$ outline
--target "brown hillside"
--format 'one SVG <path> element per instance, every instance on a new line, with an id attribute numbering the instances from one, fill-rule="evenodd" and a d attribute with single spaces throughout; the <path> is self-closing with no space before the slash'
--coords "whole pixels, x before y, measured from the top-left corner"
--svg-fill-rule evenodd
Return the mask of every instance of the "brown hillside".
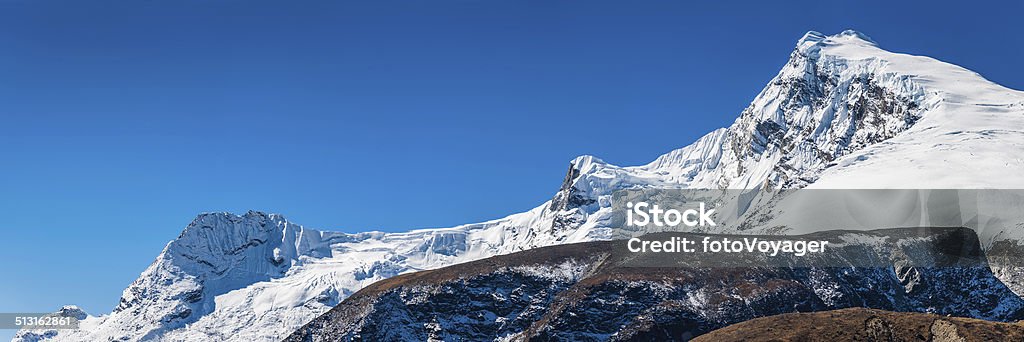
<path id="1" fill-rule="evenodd" d="M 1024 323 L 1001 323 L 974 319 L 942 316 L 930 314 L 897 312 L 860 308 L 850 308 L 837 310 L 811 313 L 791 313 L 759 318 L 731 325 L 695 338 L 694 342 L 729 341 L 917 341 L 952 342 L 993 341 L 1024 341 Z"/>

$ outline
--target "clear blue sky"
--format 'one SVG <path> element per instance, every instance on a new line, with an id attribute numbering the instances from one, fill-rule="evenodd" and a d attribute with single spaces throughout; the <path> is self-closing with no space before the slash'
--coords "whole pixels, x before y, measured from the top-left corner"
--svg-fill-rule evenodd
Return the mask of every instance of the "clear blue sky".
<path id="1" fill-rule="evenodd" d="M 970 68 L 997 82 L 1018 89 L 1024 88 L 1024 26 L 1020 25 L 1021 3 L 952 2 L 910 6 L 901 1 L 781 4 L 777 2 L 723 3 L 709 7 L 682 1 L 411 1 L 309 2 L 253 1 L 0 1 L 0 228 L 5 242 L 0 250 L 0 311 L 50 311 L 65 303 L 77 303 L 93 314 L 109 312 L 123 290 L 198 212 L 261 210 L 280 213 L 308 227 L 349 232 L 447 226 L 496 218 L 535 207 L 554 194 L 572 157 L 589 153 L 619 165 L 641 164 L 731 122 L 785 62 L 797 39 L 809 29 L 832 34 L 847 28 L 862 30 L 889 50 L 932 56 Z"/>

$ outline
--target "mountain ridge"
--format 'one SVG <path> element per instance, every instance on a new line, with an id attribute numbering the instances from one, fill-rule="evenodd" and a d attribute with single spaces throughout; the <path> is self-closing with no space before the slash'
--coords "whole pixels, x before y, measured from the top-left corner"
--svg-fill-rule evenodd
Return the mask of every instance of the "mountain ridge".
<path id="1" fill-rule="evenodd" d="M 667 266 L 657 253 L 646 254 L 629 252 L 623 240 L 576 243 L 542 247 L 422 272 L 408 273 L 377 282 L 357 292 L 331 310 L 297 330 L 287 341 L 388 340 L 684 340 L 724 326 L 762 316 L 860 306 L 891 310 L 974 317 L 997 321 L 1014 321 L 1024 318 L 1024 301 L 996 279 L 987 267 L 977 236 L 970 229 L 927 227 L 864 231 L 828 230 L 808 235 L 786 237 L 795 240 L 831 240 L 836 246 L 821 256 L 840 263 L 816 264 L 798 256 L 781 257 L 800 266 L 782 268 L 750 261 L 751 254 L 720 255 L 736 262 L 713 267 L 701 262 L 704 256 L 670 256 L 676 266 Z M 697 239 L 720 235 L 661 233 L 647 236 L 647 240 L 664 240 L 669 236 Z M 876 266 L 864 266 L 855 260 L 891 260 Z"/>

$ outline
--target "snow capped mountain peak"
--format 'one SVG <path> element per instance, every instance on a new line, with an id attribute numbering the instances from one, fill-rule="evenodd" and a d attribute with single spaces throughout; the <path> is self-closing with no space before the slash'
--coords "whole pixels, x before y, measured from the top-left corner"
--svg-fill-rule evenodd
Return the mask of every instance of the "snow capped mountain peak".
<path id="1" fill-rule="evenodd" d="M 577 170 L 581 173 L 587 173 L 592 172 L 595 168 L 603 166 L 608 164 L 602 160 L 594 156 L 590 155 L 582 155 L 573 159 L 570 163 L 571 167 Z"/>
<path id="2" fill-rule="evenodd" d="M 65 305 L 59 310 L 55 313 L 59 316 L 69 317 L 73 317 L 80 320 L 87 318 L 88 314 L 77 306 L 73 305 Z"/>
<path id="3" fill-rule="evenodd" d="M 876 42 L 866 35 L 856 30 L 846 30 L 837 35 L 829 36 L 824 35 L 816 31 L 808 31 L 797 43 L 797 48 L 805 48 L 808 46 L 822 44 L 864 44 L 874 46 L 879 46 Z"/>
<path id="4" fill-rule="evenodd" d="M 70 339 L 104 339 L 108 337 L 133 340 L 159 338 L 171 330 L 183 327 L 218 309 L 217 298 L 230 292 L 261 282 L 283 277 L 291 268 L 302 264 L 305 258 L 322 258 L 331 256 L 331 252 L 321 240 L 321 233 L 289 222 L 282 216 L 255 211 L 250 211 L 242 215 L 226 213 L 202 213 L 186 226 L 178 237 L 169 243 L 151 265 L 124 292 L 119 304 L 109 316 L 89 317 L 82 327 L 97 326 L 83 336 L 71 335 Z"/>
<path id="5" fill-rule="evenodd" d="M 896 55 L 877 48 L 876 44 L 864 34 L 849 30 L 836 35 L 828 36 L 812 31 L 803 36 L 784 67 L 729 127 L 713 131 L 690 145 L 661 156 L 649 164 L 636 167 L 619 167 L 605 163 L 595 164 L 587 156 L 574 159 L 568 180 L 576 180 L 573 189 L 594 201 L 616 189 L 640 186 L 734 189 L 802 187 L 815 181 L 818 174 L 836 160 L 862 148 L 891 138 L 913 126 L 929 110 L 925 89 L 911 74 L 888 70 L 889 60 Z"/>
<path id="6" fill-rule="evenodd" d="M 872 45 L 878 45 L 875 41 L 865 34 L 861 32 L 851 29 L 847 29 L 836 36 L 839 37 L 843 37 L 854 38 L 863 42 L 869 43 Z"/>
<path id="7" fill-rule="evenodd" d="M 811 30 L 806 33 L 798 40 L 797 47 L 800 47 L 809 44 L 814 44 L 823 40 L 828 36 L 816 31 Z"/>
<path id="8" fill-rule="evenodd" d="M 224 278 L 233 278 L 224 275 L 228 272 L 243 272 L 257 274 L 276 275 L 281 274 L 298 261 L 300 256 L 322 257 L 330 253 L 320 247 L 320 233 L 289 222 L 282 216 L 255 211 L 250 211 L 243 215 L 236 215 L 228 213 L 204 213 L 197 216 L 183 231 L 176 240 L 169 243 L 161 255 L 162 259 L 188 272 L 198 274 L 215 274 Z"/>

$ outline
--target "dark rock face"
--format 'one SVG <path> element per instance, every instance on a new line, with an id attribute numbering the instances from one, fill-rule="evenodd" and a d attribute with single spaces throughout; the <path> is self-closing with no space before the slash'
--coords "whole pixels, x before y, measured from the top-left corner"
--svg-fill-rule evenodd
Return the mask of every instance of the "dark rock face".
<path id="1" fill-rule="evenodd" d="M 555 212 L 568 210 L 592 204 L 597 202 L 593 199 L 585 196 L 576 188 L 575 183 L 581 172 L 578 165 L 570 164 L 566 176 L 561 185 L 559 190 L 553 198 L 549 209 Z"/>
<path id="2" fill-rule="evenodd" d="M 470 281 L 449 283 L 428 289 L 386 292 L 373 306 L 387 309 L 374 311 L 364 318 L 366 323 L 359 334 L 363 336 L 373 336 L 372 340 L 488 340 L 522 331 L 544 314 L 547 304 L 551 303 L 554 296 L 568 288 L 572 283 L 566 279 L 558 280 L 511 271 L 478 276 Z"/>
<path id="3" fill-rule="evenodd" d="M 576 187 L 576 183 L 581 174 L 580 165 L 570 164 L 569 168 L 560 188 L 551 201 L 548 211 L 554 214 L 552 221 L 552 231 L 562 231 L 574 229 L 585 221 L 585 215 L 576 209 L 596 203 L 595 199 L 589 197 L 583 192 Z"/>
<path id="4" fill-rule="evenodd" d="M 987 255 L 991 268 L 996 275 L 1005 282 L 1009 288 L 1019 295 L 1024 296 L 1024 245 L 1017 241 L 1011 240 L 1001 240 L 999 241 L 994 241 L 987 251 Z"/>
<path id="5" fill-rule="evenodd" d="M 330 311 L 296 331 L 287 341 L 388 340 L 687 340 L 721 327 L 760 317 L 786 313 L 820 311 L 853 307 L 864 307 L 903 312 L 920 312 L 1006 321 L 1024 318 L 1024 302 L 990 273 L 972 230 L 934 227 L 930 236 L 922 238 L 919 230 L 903 235 L 901 230 L 886 230 L 885 236 L 897 238 L 882 245 L 836 250 L 833 261 L 856 256 L 883 259 L 867 251 L 892 250 L 898 261 L 890 266 L 864 267 L 858 265 L 818 267 L 637 267 L 637 255 L 628 251 L 622 241 L 593 242 L 541 248 L 423 272 L 402 275 L 373 284 L 351 296 Z M 818 233 L 813 238 L 842 237 L 851 241 L 869 241 L 882 235 L 875 232 L 835 231 Z M 932 267 L 923 267 L 909 260 L 941 261 Z"/>
<path id="6" fill-rule="evenodd" d="M 881 63 L 862 65 L 867 73 L 846 73 L 852 66 L 848 62 L 821 55 L 819 50 L 828 43 L 817 40 L 816 44 L 800 45 L 793 51 L 787 64 L 729 129 L 728 149 L 737 159 L 752 158 L 779 153 L 780 158 L 767 182 L 768 187 L 798 188 L 814 182 L 818 172 L 837 159 L 867 146 L 887 140 L 910 128 L 921 118 L 922 110 L 918 92 L 909 78 L 902 76 L 894 79 L 880 71 Z M 739 173 L 745 173 L 741 166 Z"/>

